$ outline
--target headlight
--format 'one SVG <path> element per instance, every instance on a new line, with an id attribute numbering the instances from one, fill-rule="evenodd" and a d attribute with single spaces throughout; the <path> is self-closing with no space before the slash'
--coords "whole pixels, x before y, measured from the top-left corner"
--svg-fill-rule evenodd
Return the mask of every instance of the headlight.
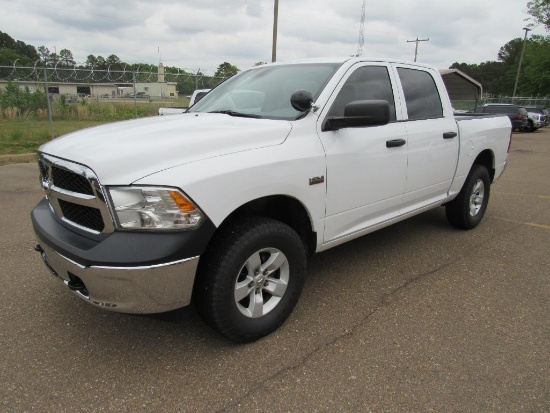
<path id="1" fill-rule="evenodd" d="M 204 217 L 201 211 L 184 195 L 178 189 L 153 187 L 118 187 L 109 189 L 119 228 L 130 229 L 193 229 L 199 226 Z"/>

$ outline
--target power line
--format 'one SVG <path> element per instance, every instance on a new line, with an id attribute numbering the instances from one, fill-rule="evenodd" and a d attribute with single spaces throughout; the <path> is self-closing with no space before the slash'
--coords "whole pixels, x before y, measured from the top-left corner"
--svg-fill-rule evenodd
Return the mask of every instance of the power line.
<path id="1" fill-rule="evenodd" d="M 418 48 L 419 42 L 428 41 L 429 41 L 429 37 L 428 39 L 419 39 L 418 37 L 414 40 L 408 40 L 406 41 L 412 43 L 412 42 L 416 43 L 415 49 L 414 62 L 418 61 L 417 60 Z"/>

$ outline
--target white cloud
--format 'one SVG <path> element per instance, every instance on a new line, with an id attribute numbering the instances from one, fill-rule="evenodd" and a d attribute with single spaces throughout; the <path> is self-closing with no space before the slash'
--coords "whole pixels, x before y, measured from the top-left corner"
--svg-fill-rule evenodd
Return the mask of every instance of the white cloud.
<path id="1" fill-rule="evenodd" d="M 126 62 L 157 63 L 159 46 L 165 65 L 213 72 L 220 63 L 227 61 L 244 69 L 259 61 L 271 61 L 273 0 L 165 0 L 161 2 L 150 0 L 120 0 L 109 2 L 94 0 L 0 0 L 3 10 L 0 19 L 1 30 L 14 38 L 36 46 L 44 45 L 53 50 L 70 49 L 77 60 L 84 61 L 89 54 L 108 56 L 114 53 Z M 526 0 L 472 0 L 450 1 L 412 0 L 388 0 L 384 3 L 367 0 L 363 55 L 382 56 L 411 60 L 414 55 L 414 43 L 406 43 L 418 37 L 431 39 L 419 45 L 418 60 L 440 67 L 447 67 L 454 62 L 478 63 L 495 59 L 500 47 L 514 38 L 523 36 Z M 356 53 L 362 0 L 280 0 L 279 5 L 279 30 L 277 54 L 279 60 L 309 57 L 350 55 Z M 536 29 L 535 34 L 547 34 L 541 29 Z"/>

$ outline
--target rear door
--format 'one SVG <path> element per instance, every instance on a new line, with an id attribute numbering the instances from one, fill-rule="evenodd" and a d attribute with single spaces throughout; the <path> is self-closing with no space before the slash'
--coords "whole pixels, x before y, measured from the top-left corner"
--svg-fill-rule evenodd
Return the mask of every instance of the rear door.
<path id="1" fill-rule="evenodd" d="M 459 149 L 458 127 L 449 105 L 442 105 L 442 99 L 448 99 L 443 83 L 438 73 L 431 70 L 410 65 L 396 64 L 395 68 L 397 75 L 401 81 L 401 95 L 404 102 L 404 124 L 406 129 L 408 144 L 408 159 L 407 176 L 401 212 L 404 214 L 438 202 L 445 198 L 450 187 L 456 171 Z"/>

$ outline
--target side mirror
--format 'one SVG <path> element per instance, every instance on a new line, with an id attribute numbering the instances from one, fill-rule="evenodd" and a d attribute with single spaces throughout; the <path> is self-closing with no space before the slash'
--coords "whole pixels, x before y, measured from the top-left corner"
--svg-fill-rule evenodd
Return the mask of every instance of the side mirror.
<path id="1" fill-rule="evenodd" d="M 304 90 L 299 90 L 294 92 L 290 98 L 291 105 L 296 111 L 303 112 L 308 110 L 312 107 L 313 101 L 313 96 L 310 91 Z"/>
<path id="2" fill-rule="evenodd" d="M 352 127 L 377 126 L 388 124 L 390 121 L 390 107 L 388 102 L 384 100 L 361 100 L 351 102 L 345 106 L 343 117 L 327 117 L 322 127 L 322 131 L 338 130 L 343 128 Z"/>

